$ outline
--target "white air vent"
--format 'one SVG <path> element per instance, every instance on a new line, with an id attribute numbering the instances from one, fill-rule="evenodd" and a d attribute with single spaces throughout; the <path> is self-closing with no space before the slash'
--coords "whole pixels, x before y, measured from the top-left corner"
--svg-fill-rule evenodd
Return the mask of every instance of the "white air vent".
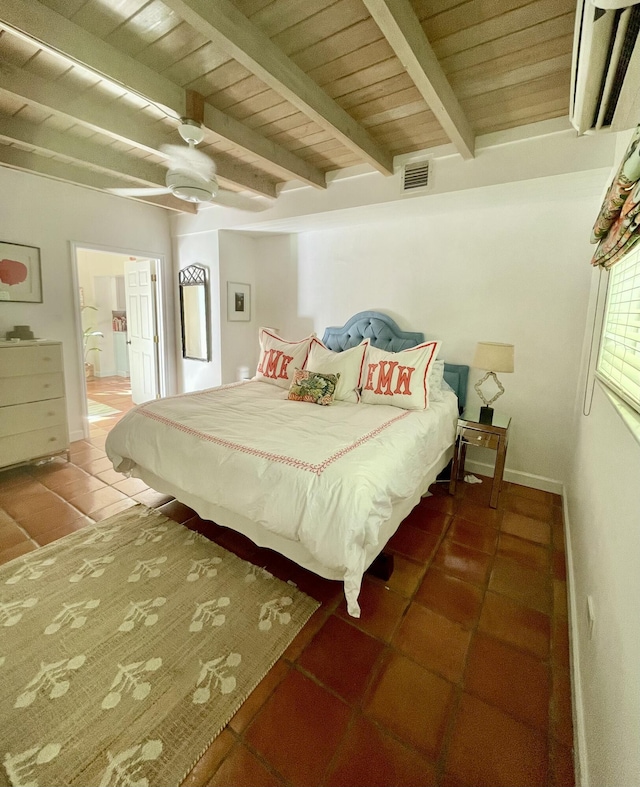
<path id="1" fill-rule="evenodd" d="M 418 190 L 423 190 L 428 187 L 430 178 L 430 160 L 425 160 L 421 161 L 404 164 L 402 188 L 402 192 L 412 192 Z"/>
<path id="2" fill-rule="evenodd" d="M 640 109 L 640 40 L 638 34 L 640 27 L 640 0 L 578 0 L 576 23 L 570 116 L 572 123 L 579 133 L 607 128 L 618 131 L 637 125 Z"/>

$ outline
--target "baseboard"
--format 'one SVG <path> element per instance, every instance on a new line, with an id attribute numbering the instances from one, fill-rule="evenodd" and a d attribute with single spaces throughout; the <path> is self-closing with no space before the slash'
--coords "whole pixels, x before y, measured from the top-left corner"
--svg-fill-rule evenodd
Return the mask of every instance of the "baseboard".
<path id="1" fill-rule="evenodd" d="M 507 469 L 504 470 L 503 476 L 504 480 L 525 486 L 562 495 L 563 493 L 563 483 L 560 481 L 532 474 Z M 492 464 L 485 463 L 474 461 L 467 457 L 465 464 L 465 472 L 471 473 L 475 473 L 486 476 L 493 476 L 494 468 Z"/>
<path id="2" fill-rule="evenodd" d="M 589 782 L 586 752 L 586 735 L 580 676 L 581 676 L 578 628 L 578 601 L 576 597 L 573 564 L 570 520 L 566 493 L 563 488 L 563 506 L 568 598 L 571 684 L 572 690 L 572 704 L 574 735 L 574 757 L 575 783 L 581 787 L 589 787 Z"/>
<path id="3" fill-rule="evenodd" d="M 78 441 L 83 440 L 85 439 L 85 435 L 83 431 L 81 430 L 76 430 L 78 431 L 70 432 L 69 438 L 70 442 L 74 442 Z"/>

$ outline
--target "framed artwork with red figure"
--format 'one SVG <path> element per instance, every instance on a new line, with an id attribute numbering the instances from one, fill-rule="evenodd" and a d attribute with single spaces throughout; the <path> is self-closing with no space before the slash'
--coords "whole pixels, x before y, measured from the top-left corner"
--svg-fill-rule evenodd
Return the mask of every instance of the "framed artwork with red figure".
<path id="1" fill-rule="evenodd" d="M 6 242 L 0 242 L 0 301 L 43 303 L 41 273 L 40 248 L 31 246 Z"/>

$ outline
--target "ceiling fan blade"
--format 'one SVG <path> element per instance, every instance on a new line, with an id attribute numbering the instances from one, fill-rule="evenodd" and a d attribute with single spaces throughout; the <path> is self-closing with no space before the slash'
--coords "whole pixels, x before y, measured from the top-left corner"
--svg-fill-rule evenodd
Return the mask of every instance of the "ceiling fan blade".
<path id="1" fill-rule="evenodd" d="M 216 168 L 213 160 L 206 154 L 192 147 L 184 145 L 175 145 L 168 144 L 161 146 L 161 151 L 169 157 L 168 165 L 170 170 L 179 169 L 192 172 L 205 180 L 211 180 L 215 175 Z"/>
<path id="2" fill-rule="evenodd" d="M 121 196 L 142 196 L 140 197 L 148 196 L 168 194 L 172 191 L 166 187 L 152 187 L 146 188 L 142 187 L 140 188 L 111 188 L 106 190 L 110 193 Z"/>
<path id="3" fill-rule="evenodd" d="M 223 206 L 246 211 L 257 212 L 265 210 L 270 206 L 260 202 L 256 199 L 231 191 L 220 189 L 217 194 L 213 199 L 212 204 L 217 204 Z"/>

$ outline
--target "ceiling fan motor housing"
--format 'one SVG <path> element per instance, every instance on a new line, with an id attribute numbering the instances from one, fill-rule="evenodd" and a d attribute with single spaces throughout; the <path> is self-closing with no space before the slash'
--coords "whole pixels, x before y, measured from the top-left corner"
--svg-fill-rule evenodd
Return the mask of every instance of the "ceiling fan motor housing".
<path id="1" fill-rule="evenodd" d="M 167 172 L 166 181 L 167 186 L 175 196 L 183 200 L 196 203 L 205 202 L 209 202 L 218 194 L 218 187 L 216 182 L 212 180 L 204 180 L 195 176 L 191 173 L 180 170 L 171 170 Z"/>

